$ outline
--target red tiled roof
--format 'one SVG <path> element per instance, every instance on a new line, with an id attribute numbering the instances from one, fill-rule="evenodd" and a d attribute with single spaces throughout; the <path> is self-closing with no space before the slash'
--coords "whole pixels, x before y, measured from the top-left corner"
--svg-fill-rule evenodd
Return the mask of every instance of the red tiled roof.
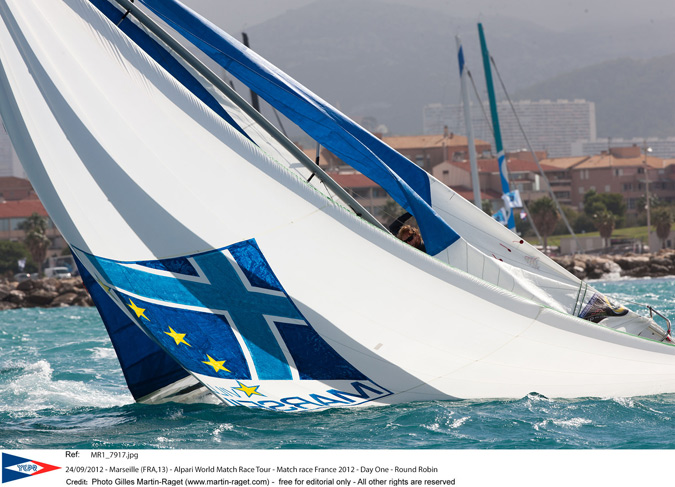
<path id="1" fill-rule="evenodd" d="M 378 185 L 361 173 L 328 173 L 338 184 L 344 188 L 374 187 L 377 187 Z"/>
<path id="2" fill-rule="evenodd" d="M 594 169 L 601 168 L 624 167 L 642 167 L 645 161 L 645 157 L 643 156 L 627 158 L 621 158 L 608 154 L 603 154 L 590 157 L 582 163 L 576 166 L 575 169 Z M 647 156 L 646 159 L 647 165 L 652 168 L 659 169 L 666 167 L 667 165 L 663 159 L 651 156 Z"/>
<path id="3" fill-rule="evenodd" d="M 464 186 L 454 186 L 450 188 L 464 198 L 470 201 L 473 201 L 473 190 Z M 498 193 L 492 190 L 481 190 L 481 200 L 488 200 L 499 199 L 502 197 Z"/>
<path id="4" fill-rule="evenodd" d="M 535 162 L 521 159 L 507 159 L 507 165 L 509 172 L 539 172 L 539 168 Z M 477 164 L 479 172 L 486 173 L 499 173 L 498 159 L 477 159 Z M 451 162 L 455 166 L 463 169 L 470 170 L 470 166 L 468 162 Z M 553 171 L 559 169 L 555 167 L 541 163 L 543 171 Z"/>
<path id="5" fill-rule="evenodd" d="M 21 200 L 0 202 L 0 218 L 25 218 L 30 216 L 34 213 L 37 213 L 42 216 L 46 217 L 48 216 L 47 212 L 41 202 L 37 200 Z"/>
<path id="6" fill-rule="evenodd" d="M 447 147 L 456 146 L 465 146 L 468 144 L 466 136 L 454 134 L 444 138 L 443 134 L 436 134 L 432 135 L 396 136 L 389 136 L 381 138 L 385 143 L 397 150 L 426 148 L 437 147 L 442 147 L 444 143 Z M 488 145 L 488 143 L 481 140 L 475 139 L 474 143 L 478 145 Z"/>

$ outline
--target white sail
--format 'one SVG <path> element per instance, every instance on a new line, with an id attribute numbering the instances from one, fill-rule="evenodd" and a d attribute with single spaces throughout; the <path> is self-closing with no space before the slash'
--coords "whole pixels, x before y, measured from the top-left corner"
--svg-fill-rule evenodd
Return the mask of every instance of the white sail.
<path id="1" fill-rule="evenodd" d="M 519 280 L 507 266 L 500 267 L 503 277 L 481 276 L 472 265 L 502 265 L 489 255 L 507 235 L 496 235 L 476 208 L 434 183 L 431 196 L 464 239 L 437 258 L 419 252 L 328 199 L 208 108 L 85 0 L 1 0 L 0 27 L 0 111 L 19 156 L 43 203 L 83 266 L 98 284 L 96 293 L 105 296 L 160 348 L 225 403 L 284 411 L 455 398 L 520 397 L 531 392 L 557 397 L 638 395 L 675 392 L 675 347 L 604 327 L 509 291 L 501 279 Z M 579 283 L 525 244 L 517 243 L 511 251 L 542 278 L 577 287 Z M 532 297 L 545 287 L 533 288 Z"/>

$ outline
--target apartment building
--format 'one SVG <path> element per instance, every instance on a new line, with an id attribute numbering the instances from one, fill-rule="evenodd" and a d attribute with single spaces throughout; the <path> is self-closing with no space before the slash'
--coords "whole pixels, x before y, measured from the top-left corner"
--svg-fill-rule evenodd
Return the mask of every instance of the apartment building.
<path id="1" fill-rule="evenodd" d="M 23 241 L 25 237 L 25 233 L 20 227 L 23 222 L 34 213 L 46 218 L 48 227 L 46 234 L 50 239 L 52 243 L 48 251 L 48 257 L 59 255 L 67 245 L 58 230 L 49 217 L 47 212 L 35 192 L 29 180 L 16 177 L 0 177 L 0 240 Z"/>
<path id="2" fill-rule="evenodd" d="M 513 102 L 513 109 L 507 101 L 497 102 L 502 138 L 505 151 L 514 152 L 528 148 L 523 130 L 533 149 L 537 151 L 545 151 L 552 157 L 567 157 L 572 155 L 572 143 L 582 140 L 595 141 L 597 136 L 595 108 L 595 103 L 584 100 L 543 100 L 537 101 L 524 100 Z M 462 105 L 429 104 L 423 108 L 423 133 L 438 133 L 445 126 L 456 133 L 467 133 Z M 493 141 L 489 107 L 486 102 L 483 107 L 477 104 L 471 107 L 472 126 L 475 137 L 484 140 Z"/>
<path id="3" fill-rule="evenodd" d="M 386 206 L 391 199 L 386 191 L 377 184 L 359 172 L 353 171 L 349 172 L 331 172 L 328 174 L 360 204 L 370 213 L 383 223 L 394 219 L 399 215 L 387 215 Z"/>
<path id="4" fill-rule="evenodd" d="M 518 158 L 507 155 L 507 164 L 511 190 L 518 189 L 524 202 L 535 200 L 549 193 L 536 163 L 533 158 Z M 434 167 L 433 176 L 456 191 L 469 200 L 473 201 L 473 190 L 466 191 L 461 188 L 472 188 L 470 163 L 466 161 L 446 161 Z M 495 209 L 502 205 L 501 194 L 502 196 L 501 179 L 497 158 L 477 159 L 477 165 L 481 194 L 481 199 L 491 201 Z M 545 173 L 558 170 L 553 166 L 540 164 Z"/>
<path id="5" fill-rule="evenodd" d="M 656 137 L 642 138 L 637 137 L 628 139 L 620 138 L 599 138 L 594 141 L 586 140 L 580 140 L 572 144 L 572 155 L 579 156 L 585 155 L 587 156 L 599 154 L 612 148 L 630 147 L 634 146 L 643 148 L 646 147 L 650 149 L 650 154 L 656 157 L 667 159 L 675 158 L 675 137 L 659 138 Z"/>
<path id="6" fill-rule="evenodd" d="M 0 123 L 0 177 L 10 177 L 25 178 L 26 176 L 25 172 L 12 145 L 8 135 L 4 127 L 4 124 Z"/>
<path id="7" fill-rule="evenodd" d="M 594 190 L 599 193 L 619 193 L 623 195 L 627 205 L 627 212 L 634 215 L 638 210 L 638 201 L 645 196 L 648 188 L 650 193 L 669 203 L 675 202 L 675 167 L 674 160 L 669 160 L 643 154 L 639 146 L 619 148 L 613 148 L 598 155 L 587 157 L 569 169 L 572 190 L 571 199 L 571 206 L 581 209 L 583 205 L 583 197 L 590 190 Z"/>
<path id="8" fill-rule="evenodd" d="M 434 167 L 446 160 L 459 161 L 468 159 L 468 137 L 455 134 L 446 130 L 440 134 L 405 136 L 379 136 L 384 142 L 426 171 L 431 173 Z M 332 171 L 347 171 L 351 170 L 344 162 L 326 150 L 321 151 L 321 165 Z M 474 142 L 478 156 L 488 157 L 491 153 L 491 145 L 483 140 L 475 139 Z"/>
<path id="9" fill-rule="evenodd" d="M 46 234 L 50 239 L 52 243 L 48 251 L 47 257 L 59 255 L 63 249 L 67 246 L 62 236 L 49 217 L 42 203 L 37 199 L 6 201 L 0 202 L 0 240 L 17 241 L 23 241 L 25 237 L 25 232 L 20 228 L 22 223 L 34 213 L 47 218 L 47 229 Z"/>

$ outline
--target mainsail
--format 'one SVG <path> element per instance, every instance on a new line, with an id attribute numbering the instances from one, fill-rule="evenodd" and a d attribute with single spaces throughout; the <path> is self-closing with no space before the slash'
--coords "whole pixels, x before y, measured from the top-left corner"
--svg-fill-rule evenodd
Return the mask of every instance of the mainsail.
<path id="1" fill-rule="evenodd" d="M 286 411 L 451 398 L 520 397 L 532 391 L 559 397 L 650 394 L 675 391 L 675 348 L 664 342 L 665 332 L 648 320 L 611 303 L 469 203 L 346 119 L 295 82 L 202 20 L 199 35 L 185 33 L 198 44 L 203 37 L 216 55 L 233 47 L 230 73 L 245 65 L 241 74 L 261 96 L 274 98 L 295 88 L 291 109 L 302 113 L 309 105 L 321 145 L 342 144 L 363 169 L 413 210 L 435 255 L 419 252 L 330 199 L 284 147 L 268 139 L 266 132 L 135 20 L 107 2 L 79 0 L 1 0 L 0 5 L 0 112 L 14 145 L 39 196 L 72 249 L 107 326 L 135 398 L 145 401 L 186 398 L 208 392 L 224 403 Z M 176 2 L 143 0 L 162 17 L 175 14 L 190 24 L 195 17 Z"/>

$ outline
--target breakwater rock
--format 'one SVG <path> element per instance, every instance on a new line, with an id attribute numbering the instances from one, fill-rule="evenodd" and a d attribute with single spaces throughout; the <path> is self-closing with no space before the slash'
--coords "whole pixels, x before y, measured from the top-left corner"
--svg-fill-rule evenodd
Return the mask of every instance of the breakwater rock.
<path id="1" fill-rule="evenodd" d="M 93 306 L 93 303 L 80 278 L 75 277 L 67 279 L 55 279 L 51 278 L 39 279 L 31 279 L 20 282 L 8 281 L 0 283 L 0 310 L 33 307 Z"/>
<path id="2" fill-rule="evenodd" d="M 598 279 L 616 277 L 659 277 L 675 275 L 675 250 L 667 249 L 655 253 L 647 254 L 635 254 L 631 253 L 612 255 L 592 255 L 582 254 L 551 257 L 560 265 L 581 279 Z"/>

